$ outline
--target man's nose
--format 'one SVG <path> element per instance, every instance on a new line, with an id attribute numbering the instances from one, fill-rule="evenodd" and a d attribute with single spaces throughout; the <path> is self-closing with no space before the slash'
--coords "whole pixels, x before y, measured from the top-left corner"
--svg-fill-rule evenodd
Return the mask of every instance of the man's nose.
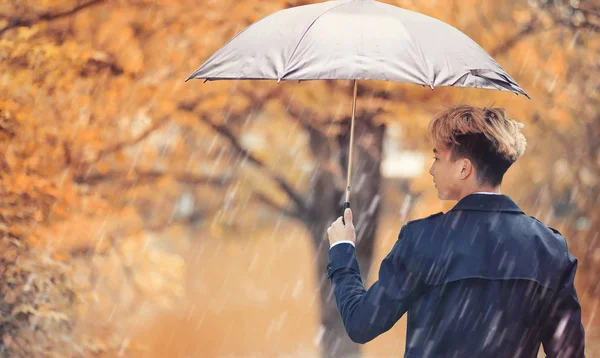
<path id="1" fill-rule="evenodd" d="M 433 165 L 432 165 L 429 170 L 429 173 L 432 177 L 433 175 Z"/>

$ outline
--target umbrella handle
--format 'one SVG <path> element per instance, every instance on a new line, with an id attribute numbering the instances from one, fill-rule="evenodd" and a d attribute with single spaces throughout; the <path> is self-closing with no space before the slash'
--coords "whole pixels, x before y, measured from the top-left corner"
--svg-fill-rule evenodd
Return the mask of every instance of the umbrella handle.
<path id="1" fill-rule="evenodd" d="M 354 80 L 353 96 L 352 109 L 351 123 L 350 134 L 349 151 L 348 160 L 347 183 L 346 190 L 346 199 L 344 203 L 342 215 L 342 221 L 344 225 L 346 224 L 344 218 L 345 209 L 350 208 L 350 192 L 351 184 L 352 164 L 353 148 L 354 138 L 355 116 L 356 109 L 357 87 L 357 80 Z"/>
<path id="2" fill-rule="evenodd" d="M 345 221 L 344 217 L 345 211 L 348 208 L 350 208 L 350 202 L 346 201 L 345 200 L 343 207 L 342 217 L 342 221 L 344 225 L 346 224 Z"/>

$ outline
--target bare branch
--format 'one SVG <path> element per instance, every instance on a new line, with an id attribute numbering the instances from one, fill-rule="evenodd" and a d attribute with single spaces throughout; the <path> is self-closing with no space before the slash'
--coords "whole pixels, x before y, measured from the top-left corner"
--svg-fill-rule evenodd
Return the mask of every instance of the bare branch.
<path id="1" fill-rule="evenodd" d="M 340 122 L 333 120 L 325 120 L 318 117 L 318 114 L 305 107 L 298 109 L 291 105 L 291 102 L 290 105 L 286 106 L 286 111 L 290 117 L 301 125 L 309 134 L 309 144 L 313 157 L 320 161 L 325 160 L 330 157 L 333 150 L 331 141 L 328 138 L 327 129 L 323 129 L 317 128 L 317 125 L 327 127 L 331 129 L 332 126 L 341 126 Z M 318 122 L 314 126 L 313 122 Z M 316 120 L 315 118 L 320 118 Z"/>
<path id="2" fill-rule="evenodd" d="M 483 7 L 477 6 L 476 5 L 475 10 L 480 20 L 480 21 L 484 28 L 485 28 L 491 32 L 493 36 L 497 37 L 498 35 L 496 31 L 494 29 L 492 25 L 488 20 L 483 10 Z"/>
<path id="3" fill-rule="evenodd" d="M 193 112 L 199 102 L 207 100 L 214 98 L 218 95 L 215 91 L 214 93 L 205 94 L 196 98 L 190 100 L 178 102 L 177 109 L 183 111 L 189 112 Z"/>
<path id="4" fill-rule="evenodd" d="M 165 230 L 174 225 L 179 224 L 189 225 L 198 222 L 204 218 L 209 217 L 215 214 L 216 210 L 207 208 L 201 208 L 192 212 L 188 215 L 184 217 L 173 220 L 173 219 L 158 223 L 153 223 L 149 226 L 145 226 L 145 230 L 156 232 L 160 232 Z"/>
<path id="5" fill-rule="evenodd" d="M 253 194 L 253 198 L 254 197 L 259 201 L 264 204 L 272 208 L 277 211 L 282 213 L 287 216 L 296 219 L 301 219 L 301 215 L 298 211 L 294 210 L 290 210 L 276 203 L 271 199 L 264 195 L 260 193 L 256 194 Z"/>
<path id="6" fill-rule="evenodd" d="M 491 51 L 490 50 L 490 55 L 493 57 L 507 53 L 509 51 L 522 40 L 528 36 L 533 34 L 537 32 L 540 32 L 544 29 L 538 26 L 539 25 L 537 17 L 532 17 L 532 19 L 519 31 L 507 39 L 501 44 Z"/>
<path id="7" fill-rule="evenodd" d="M 388 101 L 398 101 L 407 102 L 406 94 L 402 91 L 398 91 L 378 90 L 370 87 L 367 83 L 367 81 L 359 81 L 357 89 L 357 101 L 360 101 L 364 98 L 371 100 L 372 99 L 379 99 Z M 350 97 L 352 94 L 352 87 L 340 81 L 326 80 L 325 85 L 332 91 L 346 92 Z"/>
<path id="8" fill-rule="evenodd" d="M 542 27 L 537 17 L 533 16 L 529 22 L 519 31 L 507 39 L 500 45 L 488 53 L 492 56 L 496 56 L 504 54 L 509 51 L 522 40 L 531 35 L 545 31 L 552 30 L 553 28 L 548 28 Z M 549 10 L 544 10 L 547 11 L 554 21 L 556 25 L 570 28 L 573 30 L 589 30 L 600 33 L 600 24 L 591 22 L 589 11 L 582 11 L 582 13 L 586 15 L 581 22 L 575 23 L 569 18 L 564 18 L 556 14 Z"/>
<path id="9" fill-rule="evenodd" d="M 175 180 L 181 183 L 199 185 L 204 185 L 223 186 L 231 182 L 229 177 L 214 177 L 197 175 L 189 173 L 172 173 L 157 171 L 134 171 L 112 171 L 102 174 L 83 174 L 77 175 L 73 178 L 74 182 L 80 184 L 95 185 L 111 181 L 118 181 L 121 183 L 134 184 L 140 184 L 156 180 L 163 177 L 171 177 Z"/>
<path id="10" fill-rule="evenodd" d="M 286 181 L 284 178 L 270 170 L 263 162 L 243 147 L 237 138 L 226 125 L 221 125 L 213 123 L 206 114 L 201 114 L 199 117 L 201 121 L 207 124 L 220 135 L 226 138 L 237 153 L 255 165 L 265 170 L 269 177 L 278 183 L 278 185 L 289 197 L 296 205 L 298 209 L 298 211 L 304 213 L 306 207 L 304 202 L 302 199 Z"/>
<path id="11" fill-rule="evenodd" d="M 532 119 L 532 123 L 536 125 L 544 130 L 549 133 L 550 133 L 556 137 L 557 142 L 565 148 L 566 152 L 570 151 L 572 147 L 571 141 L 561 133 L 552 126 L 545 122 L 547 121 L 542 120 L 539 113 L 535 113 Z"/>
<path id="12" fill-rule="evenodd" d="M 136 293 L 141 295 L 144 292 L 142 288 L 135 279 L 135 270 L 129 262 L 126 257 L 119 245 L 115 241 L 117 240 L 111 239 L 112 247 L 114 251 L 120 259 L 122 263 L 124 276 Z M 130 304 L 130 308 L 135 308 L 135 300 Z"/>
<path id="13" fill-rule="evenodd" d="M 62 144 L 63 148 L 65 165 L 68 167 L 72 164 L 72 157 L 70 145 L 66 142 L 68 141 L 63 141 Z"/>
<path id="14" fill-rule="evenodd" d="M 300 110 L 291 105 L 292 99 L 286 101 L 290 104 L 285 107 L 286 113 L 290 115 L 294 119 L 306 130 L 312 135 L 315 133 L 319 133 L 319 135 L 321 131 L 317 127 L 312 124 L 316 117 L 317 119 L 317 114 L 310 110 L 304 107 Z M 310 120 L 305 119 L 308 117 Z"/>
<path id="15" fill-rule="evenodd" d="M 138 136 L 128 141 L 119 142 L 99 151 L 96 156 L 93 160 L 82 164 L 87 165 L 91 165 L 96 163 L 100 161 L 105 155 L 114 153 L 119 151 L 127 147 L 135 145 L 139 143 L 148 137 L 167 122 L 168 117 L 163 117 L 157 121 Z"/>
<path id="16" fill-rule="evenodd" d="M 237 91 L 249 97 L 255 108 L 262 108 L 269 100 L 274 99 L 278 96 L 280 90 L 276 87 L 271 88 L 265 95 L 261 96 L 256 95 L 254 92 L 247 90 L 243 88 L 237 89 Z"/>
<path id="17" fill-rule="evenodd" d="M 10 17 L 6 15 L 0 15 L 5 18 L 10 18 L 9 24 L 0 30 L 0 37 L 7 31 L 13 28 L 22 27 L 28 27 L 40 22 L 50 21 L 66 17 L 75 14 L 80 11 L 92 6 L 105 2 L 105 0 L 91 0 L 81 4 L 71 9 L 62 12 L 52 13 L 45 13 L 38 16 L 32 19 L 18 18 Z"/>

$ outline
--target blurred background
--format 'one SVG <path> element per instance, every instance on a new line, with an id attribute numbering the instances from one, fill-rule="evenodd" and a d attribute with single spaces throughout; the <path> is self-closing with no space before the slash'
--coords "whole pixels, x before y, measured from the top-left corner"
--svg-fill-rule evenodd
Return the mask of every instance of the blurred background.
<path id="1" fill-rule="evenodd" d="M 1 2 L 0 9 L 0 196 L 0 314 L 0 355 L 14 357 L 321 357 L 360 352 L 364 357 L 399 357 L 405 350 L 405 318 L 376 340 L 359 347 L 346 338 L 325 277 L 327 244 L 325 229 L 337 218 L 344 191 L 352 84 L 337 80 L 295 83 L 262 81 L 184 82 L 210 55 L 244 27 L 277 10 L 315 1 L 234 0 L 22 0 Z M 528 145 L 525 155 L 509 170 L 502 187 L 526 212 L 562 232 L 579 263 L 576 284 L 582 306 L 588 357 L 600 357 L 600 185 L 600 2 L 588 0 L 450 0 L 384 1 L 435 17 L 460 29 L 486 49 L 532 98 L 494 91 L 452 88 L 431 89 L 409 84 L 359 81 L 353 196 L 362 274 L 368 286 L 376 279 L 379 265 L 396 240 L 400 229 L 407 221 L 450 209 L 455 203 L 440 203 L 427 171 L 433 159 L 425 131 L 432 115 L 453 103 L 505 107 L 509 117 L 524 123 Z"/>

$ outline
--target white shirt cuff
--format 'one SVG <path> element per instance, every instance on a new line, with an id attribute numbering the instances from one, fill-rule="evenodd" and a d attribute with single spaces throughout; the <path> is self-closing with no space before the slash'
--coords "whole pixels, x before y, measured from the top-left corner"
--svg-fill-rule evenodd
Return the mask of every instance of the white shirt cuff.
<path id="1" fill-rule="evenodd" d="M 330 246 L 330 249 L 336 245 L 339 244 L 344 243 L 348 243 L 355 247 L 355 243 L 353 241 L 347 240 L 341 240 L 343 241 L 339 241 L 334 243 Z"/>

